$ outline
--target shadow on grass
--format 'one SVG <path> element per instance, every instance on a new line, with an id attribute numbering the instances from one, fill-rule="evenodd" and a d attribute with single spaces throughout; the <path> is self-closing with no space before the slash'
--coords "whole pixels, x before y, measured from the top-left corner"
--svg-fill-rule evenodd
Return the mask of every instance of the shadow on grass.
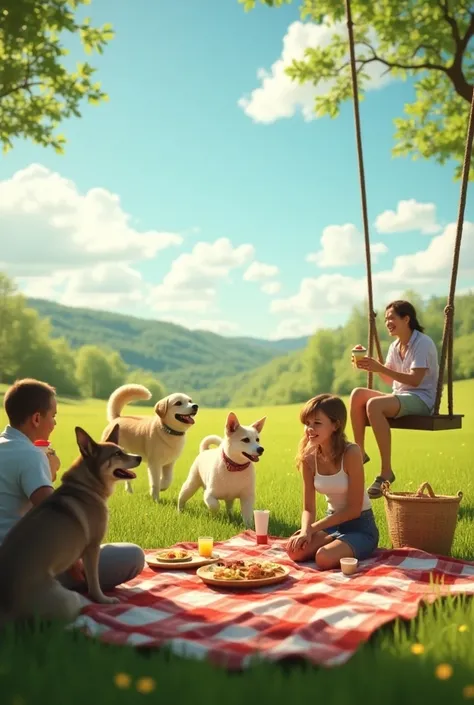
<path id="1" fill-rule="evenodd" d="M 458 518 L 461 519 L 466 519 L 470 521 L 474 521 L 474 505 L 461 505 L 463 504 L 459 505 L 458 514 Z"/>

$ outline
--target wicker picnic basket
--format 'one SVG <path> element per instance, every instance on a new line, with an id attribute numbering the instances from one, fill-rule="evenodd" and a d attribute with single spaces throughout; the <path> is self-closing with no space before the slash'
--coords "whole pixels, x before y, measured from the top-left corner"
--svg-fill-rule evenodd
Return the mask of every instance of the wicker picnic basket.
<path id="1" fill-rule="evenodd" d="M 463 495 L 461 491 L 455 496 L 435 495 L 429 483 L 425 481 L 415 493 L 403 492 L 390 492 L 389 483 L 384 483 L 382 489 L 389 532 L 393 548 L 410 547 L 445 556 L 450 554 L 457 521 L 458 508 Z"/>

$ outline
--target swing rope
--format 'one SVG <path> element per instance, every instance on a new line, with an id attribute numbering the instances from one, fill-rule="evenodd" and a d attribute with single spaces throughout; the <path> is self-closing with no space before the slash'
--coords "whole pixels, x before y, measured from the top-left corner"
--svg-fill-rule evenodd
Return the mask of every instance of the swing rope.
<path id="1" fill-rule="evenodd" d="M 465 210 L 474 136 L 474 90 L 471 103 L 461 182 L 461 188 L 452 269 L 450 287 L 447 304 L 444 311 L 444 324 L 437 390 L 434 413 L 439 414 L 444 378 L 444 374 L 447 360 L 448 415 L 453 416 L 453 357 L 454 327 L 455 295 L 460 253 L 464 222 Z"/>
<path id="2" fill-rule="evenodd" d="M 365 248 L 368 294 L 368 356 L 373 358 L 373 348 L 375 343 L 379 360 L 383 360 L 376 324 L 376 314 L 374 310 L 370 244 L 369 226 L 365 174 L 358 95 L 357 74 L 353 28 L 350 0 L 346 0 L 346 14 L 349 37 L 349 43 L 352 87 L 354 114 L 359 175 Z M 373 372 L 367 371 L 367 387 L 371 390 L 373 383 Z"/>
<path id="3" fill-rule="evenodd" d="M 437 390 L 434 411 L 434 415 L 438 415 L 441 401 L 445 369 L 447 364 L 448 412 L 449 416 L 453 416 L 453 356 L 455 293 L 464 220 L 465 209 L 474 135 L 474 90 L 473 92 L 468 127 L 461 182 L 461 190 L 449 294 L 447 304 L 444 311 L 444 324 Z M 376 315 L 373 305 L 373 290 L 367 200 L 364 163 L 362 144 L 355 47 L 351 6 L 351 0 L 345 0 L 346 22 L 348 31 L 352 90 L 358 163 L 361 196 L 366 262 L 368 294 L 368 319 L 369 323 L 368 342 L 368 356 L 373 357 L 373 345 L 375 341 L 379 361 L 383 361 L 382 353 L 376 325 Z M 372 389 L 373 374 L 368 372 L 367 388 Z"/>

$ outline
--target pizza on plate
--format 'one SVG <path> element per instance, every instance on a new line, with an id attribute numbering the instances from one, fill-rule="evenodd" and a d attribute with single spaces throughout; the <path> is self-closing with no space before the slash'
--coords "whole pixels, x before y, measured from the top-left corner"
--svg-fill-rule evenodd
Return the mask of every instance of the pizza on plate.
<path id="1" fill-rule="evenodd" d="M 170 549 L 161 551 L 156 554 L 156 559 L 160 561 L 166 562 L 181 561 L 189 560 L 193 557 L 190 552 L 183 549 Z"/>
<path id="2" fill-rule="evenodd" d="M 261 580 L 280 576 L 285 574 L 285 568 L 281 565 L 277 563 L 269 561 L 253 561 L 233 560 L 235 561 L 219 562 L 207 569 L 211 573 L 213 578 L 217 580 L 229 581 L 242 580 Z"/>

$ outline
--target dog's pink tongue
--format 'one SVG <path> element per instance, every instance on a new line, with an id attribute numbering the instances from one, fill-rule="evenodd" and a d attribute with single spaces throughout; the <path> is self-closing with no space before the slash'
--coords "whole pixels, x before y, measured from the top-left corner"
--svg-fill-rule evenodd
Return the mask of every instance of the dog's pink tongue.
<path id="1" fill-rule="evenodd" d="M 193 417 L 189 415 L 185 415 L 187 416 L 183 416 L 187 423 L 192 424 L 195 422 Z"/>

